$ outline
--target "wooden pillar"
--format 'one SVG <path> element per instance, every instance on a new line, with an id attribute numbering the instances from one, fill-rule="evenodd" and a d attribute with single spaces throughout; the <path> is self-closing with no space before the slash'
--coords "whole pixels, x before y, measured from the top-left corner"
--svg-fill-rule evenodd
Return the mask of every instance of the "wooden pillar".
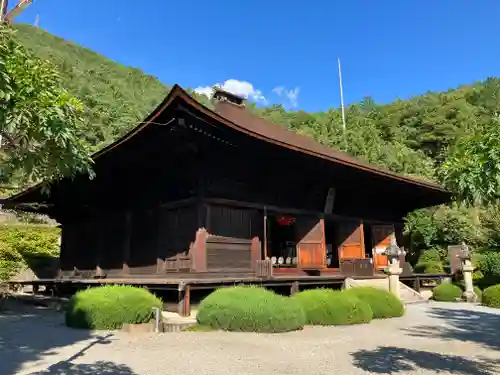
<path id="1" fill-rule="evenodd" d="M 263 259 L 265 259 L 269 256 L 268 253 L 268 236 L 267 232 L 268 224 L 267 207 L 264 207 L 264 221 L 263 219 L 264 225 L 263 223 L 264 226 L 263 231 L 264 229 L 263 242 L 263 251 L 264 249 Z"/>
<path id="2" fill-rule="evenodd" d="M 95 277 L 101 277 L 104 275 L 103 271 L 101 267 L 102 259 L 103 252 L 107 250 L 105 249 L 104 236 L 104 230 L 105 232 L 104 222 L 107 218 L 96 218 L 91 221 L 92 227 L 91 225 L 92 231 L 96 237 L 95 256 Z"/>
<path id="3" fill-rule="evenodd" d="M 122 269 L 122 273 L 126 274 L 126 275 L 130 273 L 129 265 L 128 264 L 130 260 L 131 250 L 131 246 L 132 224 L 132 215 L 130 211 L 125 212 L 125 222 L 124 239 L 122 261 L 123 265 Z"/>
<path id="4" fill-rule="evenodd" d="M 178 314 L 181 316 L 190 316 L 191 311 L 190 310 L 190 285 L 188 284 L 179 284 L 178 291 Z"/>

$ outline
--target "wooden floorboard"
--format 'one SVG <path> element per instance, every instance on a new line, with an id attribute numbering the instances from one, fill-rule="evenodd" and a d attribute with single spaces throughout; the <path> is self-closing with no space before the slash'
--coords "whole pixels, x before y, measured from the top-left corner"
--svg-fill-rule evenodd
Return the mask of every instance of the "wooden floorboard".
<path id="1" fill-rule="evenodd" d="M 180 285 L 228 285 L 240 283 L 266 285 L 277 285 L 281 284 L 286 285 L 290 283 L 297 282 L 306 284 L 339 283 L 349 277 L 357 279 L 378 279 L 387 277 L 387 275 L 380 273 L 370 276 L 350 276 L 344 275 L 339 272 L 333 272 L 317 276 L 296 274 L 277 274 L 270 278 L 259 278 L 252 274 L 226 275 L 207 274 L 203 275 L 197 274 L 167 274 L 151 276 L 137 275 L 122 277 L 103 278 L 99 279 L 95 278 L 82 278 L 44 279 L 20 281 L 11 282 L 12 284 L 35 285 L 95 285 L 118 284 L 154 286 L 171 286 L 173 289 Z M 430 279 L 440 279 L 448 277 L 450 275 L 438 274 L 416 274 L 414 275 L 408 275 L 400 278 L 401 280 Z"/>

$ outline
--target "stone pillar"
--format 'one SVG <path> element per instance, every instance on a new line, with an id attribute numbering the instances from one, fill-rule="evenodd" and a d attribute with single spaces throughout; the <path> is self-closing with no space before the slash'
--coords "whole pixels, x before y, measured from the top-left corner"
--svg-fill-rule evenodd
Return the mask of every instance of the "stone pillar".
<path id="1" fill-rule="evenodd" d="M 401 249 L 398 247 L 396 239 L 394 232 L 391 237 L 391 241 L 385 252 L 387 256 L 388 260 L 388 267 L 386 272 L 389 276 L 389 291 L 394 294 L 400 299 L 399 277 L 403 271 L 400 265 L 400 257 L 402 253 Z"/>
<path id="2" fill-rule="evenodd" d="M 465 290 L 462 296 L 465 301 L 470 302 L 477 302 L 477 297 L 474 291 L 473 284 L 473 280 L 472 275 L 474 268 L 471 262 L 471 257 L 470 252 L 468 247 L 465 243 L 461 243 L 461 252 L 459 256 L 461 261 L 462 271 L 465 286 Z"/>
<path id="3" fill-rule="evenodd" d="M 472 274 L 474 270 L 474 267 L 469 259 L 464 259 L 462 263 L 462 270 L 464 281 L 465 286 L 465 290 L 463 294 L 463 298 L 468 302 L 477 302 L 477 297 L 474 291 L 473 284 L 473 279 Z"/>
<path id="4" fill-rule="evenodd" d="M 391 262 L 389 264 L 387 271 L 389 279 L 389 291 L 394 294 L 400 299 L 399 277 L 403 271 L 401 267 L 400 266 L 400 262 L 398 258 L 393 258 Z"/>

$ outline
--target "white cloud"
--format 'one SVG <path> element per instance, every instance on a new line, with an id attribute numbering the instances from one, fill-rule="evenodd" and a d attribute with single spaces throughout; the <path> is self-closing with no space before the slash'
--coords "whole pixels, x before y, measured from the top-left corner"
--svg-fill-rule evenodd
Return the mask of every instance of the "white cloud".
<path id="1" fill-rule="evenodd" d="M 221 84 L 217 82 L 214 86 L 222 88 L 222 89 L 232 93 L 243 97 L 246 99 L 251 99 L 257 102 L 266 102 L 265 97 L 261 91 L 257 89 L 249 82 L 245 81 L 241 81 L 234 79 L 230 79 Z M 213 87 L 207 86 L 203 87 L 202 86 L 195 88 L 195 92 L 199 94 L 205 95 L 211 97 L 213 93 Z"/>
<path id="2" fill-rule="evenodd" d="M 287 90 L 286 88 L 282 86 L 278 86 L 272 90 L 276 94 L 281 97 L 285 97 L 288 101 L 290 105 L 292 108 L 296 108 L 298 105 L 298 97 L 300 92 L 300 88 L 299 87 L 295 87 L 294 89 Z"/>
<path id="3" fill-rule="evenodd" d="M 277 94 L 279 96 L 281 96 L 283 92 L 284 88 L 283 86 L 280 86 L 276 87 L 271 91 Z"/>
<path id="4" fill-rule="evenodd" d="M 213 88 L 208 86 L 204 87 L 201 87 L 201 86 L 194 89 L 195 92 L 201 95 L 205 95 L 210 98 L 212 96 L 213 92 Z"/>

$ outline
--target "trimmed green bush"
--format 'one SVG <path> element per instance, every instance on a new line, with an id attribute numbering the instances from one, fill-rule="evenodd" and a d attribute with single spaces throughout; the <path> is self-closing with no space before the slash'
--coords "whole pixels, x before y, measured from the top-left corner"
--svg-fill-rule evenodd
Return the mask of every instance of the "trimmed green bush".
<path id="1" fill-rule="evenodd" d="M 383 319 L 387 318 L 400 317 L 404 315 L 405 311 L 404 305 L 401 300 L 392 293 L 388 291 L 377 288 L 369 287 L 355 287 L 344 290 L 343 293 L 354 296 L 367 303 L 368 303 L 373 313 L 373 319 Z"/>
<path id="2" fill-rule="evenodd" d="M 482 303 L 486 306 L 496 308 L 500 308 L 500 284 L 492 286 L 491 286 L 485 289 L 482 294 Z"/>
<path id="3" fill-rule="evenodd" d="M 304 312 L 295 299 L 281 296 L 261 287 L 237 286 L 228 288 L 220 288 L 209 295 L 201 302 L 197 315 L 197 321 L 201 325 L 228 331 L 261 332 L 266 332 L 270 333 L 291 331 L 303 328 L 306 321 Z"/>
<path id="4" fill-rule="evenodd" d="M 91 288 L 77 292 L 71 299 L 68 306 L 65 317 L 67 326 L 75 328 L 100 329 L 119 329 L 125 324 L 136 324 L 149 322 L 153 314 L 153 308 L 162 308 L 162 301 L 147 290 L 146 289 L 129 286 L 111 285 L 98 287 Z"/>
<path id="5" fill-rule="evenodd" d="M 479 257 L 478 255 L 474 264 L 478 267 L 475 271 L 476 276 L 476 280 L 481 287 L 486 288 L 490 286 L 496 285 L 500 283 L 500 252 L 494 251 L 484 251 Z M 482 278 L 478 277 L 477 273 L 481 274 Z"/>
<path id="6" fill-rule="evenodd" d="M 314 289 L 297 293 L 293 298 L 298 301 L 304 310 L 306 315 L 307 323 L 314 325 L 345 325 L 367 323 L 372 320 L 373 314 L 368 304 L 360 300 L 354 296 L 348 295 L 342 292 L 325 289 Z"/>
<path id="7" fill-rule="evenodd" d="M 435 248 L 431 248 L 431 249 L 424 250 L 420 256 L 417 263 L 430 263 L 428 262 L 436 263 L 440 263 L 442 259 L 441 254 L 439 250 Z"/>
<path id="8" fill-rule="evenodd" d="M 454 302 L 462 296 L 462 289 L 458 286 L 454 284 L 444 282 L 433 289 L 433 299 L 437 301 L 446 302 Z"/>
<path id="9" fill-rule="evenodd" d="M 437 274 L 441 274 L 445 272 L 443 264 L 440 262 L 435 262 L 431 261 L 431 262 L 420 263 L 416 265 L 414 269 L 416 273 Z"/>

